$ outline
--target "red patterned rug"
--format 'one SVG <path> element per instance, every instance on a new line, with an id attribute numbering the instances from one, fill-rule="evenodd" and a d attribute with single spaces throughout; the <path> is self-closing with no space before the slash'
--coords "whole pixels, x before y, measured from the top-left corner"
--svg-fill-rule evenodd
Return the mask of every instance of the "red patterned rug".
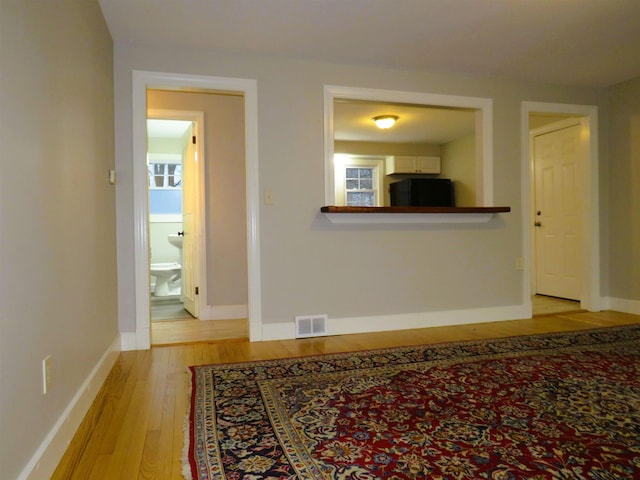
<path id="1" fill-rule="evenodd" d="M 192 393 L 185 449 L 185 477 L 195 480 L 409 479 L 590 479 L 640 479 L 640 325 L 586 331 L 392 349 L 281 360 L 191 367 Z"/>

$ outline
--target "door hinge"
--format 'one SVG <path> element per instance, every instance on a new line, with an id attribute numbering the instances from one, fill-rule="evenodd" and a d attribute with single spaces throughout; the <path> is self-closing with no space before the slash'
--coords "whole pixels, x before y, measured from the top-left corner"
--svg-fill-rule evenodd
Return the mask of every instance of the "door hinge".
<path id="1" fill-rule="evenodd" d="M 196 286 L 195 289 L 195 295 L 199 295 L 199 287 Z"/>
<path id="2" fill-rule="evenodd" d="M 196 136 L 192 136 L 192 144 L 194 144 L 195 146 L 196 142 Z"/>

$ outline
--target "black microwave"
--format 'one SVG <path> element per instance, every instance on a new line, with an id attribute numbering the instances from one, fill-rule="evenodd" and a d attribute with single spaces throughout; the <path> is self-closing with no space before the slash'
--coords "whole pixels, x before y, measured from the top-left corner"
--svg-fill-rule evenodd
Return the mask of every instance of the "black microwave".
<path id="1" fill-rule="evenodd" d="M 453 188 L 453 183 L 450 179 L 438 178 L 409 178 L 390 184 L 390 194 L 391 206 L 438 206 L 451 207 L 455 206 L 455 200 Z"/>

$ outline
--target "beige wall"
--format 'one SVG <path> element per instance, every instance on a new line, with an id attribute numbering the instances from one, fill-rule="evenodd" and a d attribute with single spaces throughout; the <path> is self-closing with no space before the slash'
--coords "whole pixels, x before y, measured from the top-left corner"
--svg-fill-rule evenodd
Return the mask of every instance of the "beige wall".
<path id="1" fill-rule="evenodd" d="M 445 178 L 450 178 L 454 180 L 454 191 L 456 202 L 456 206 L 462 207 L 467 206 L 476 206 L 480 204 L 476 198 L 476 148 L 476 138 L 474 134 L 457 139 L 442 146 L 442 171 L 441 176 Z"/>
<path id="2" fill-rule="evenodd" d="M 334 141 L 334 153 L 345 153 L 355 155 L 385 155 L 432 156 L 439 156 L 441 152 L 441 145 L 425 143 L 401 143 L 379 142 L 338 141 Z"/>
<path id="3" fill-rule="evenodd" d="M 117 162 L 120 169 L 129 174 L 132 160 L 131 87 L 132 70 L 139 70 L 256 79 L 258 88 L 258 141 L 260 196 L 265 189 L 273 192 L 274 206 L 260 206 L 260 239 L 262 320 L 266 324 L 292 321 L 296 314 L 326 313 L 333 319 L 519 305 L 523 302 L 523 274 L 514 269 L 514 258 L 523 256 L 520 129 L 521 101 L 531 101 L 603 105 L 603 89 L 577 88 L 456 75 L 442 75 L 375 67 L 353 66 L 279 58 L 225 54 L 218 52 L 160 48 L 115 44 Z M 323 85 L 336 85 L 494 98 L 494 204 L 511 206 L 513 212 L 499 215 L 486 225 L 422 226 L 340 226 L 329 223 L 318 209 L 324 204 Z M 134 225 L 128 202 L 132 188 L 130 181 L 119 193 L 123 202 L 118 214 L 122 272 L 120 324 L 122 331 L 134 332 L 132 273 L 129 265 Z"/>
<path id="4" fill-rule="evenodd" d="M 609 199 L 610 271 L 610 297 L 636 301 L 640 301 L 640 77 L 633 80 L 611 87 L 609 94 L 610 110 L 610 157 L 609 172 L 610 180 Z"/>
<path id="5" fill-rule="evenodd" d="M 178 92 L 149 90 L 147 100 L 149 109 L 200 111 L 205 113 L 205 172 L 206 177 L 205 208 L 207 243 L 206 249 L 207 275 L 207 306 L 247 305 L 247 255 L 246 204 L 244 138 L 244 100 L 242 96 L 223 94 Z"/>
<path id="6" fill-rule="evenodd" d="M 168 241 L 168 235 L 182 231 L 182 222 L 159 222 L 150 221 L 149 226 L 150 263 L 150 264 L 180 262 L 179 250 Z"/>
<path id="7" fill-rule="evenodd" d="M 108 184 L 108 170 L 114 167 L 112 42 L 97 2 L 64 0 L 54 2 L 0 1 L 0 157 L 2 161 L 2 186 L 0 190 L 0 264 L 3 268 L 0 283 L 0 380 L 0 478 L 16 479 L 117 336 L 116 306 L 115 187 Z M 52 388 L 46 396 L 42 394 L 41 362 L 48 354 L 52 359 Z"/>

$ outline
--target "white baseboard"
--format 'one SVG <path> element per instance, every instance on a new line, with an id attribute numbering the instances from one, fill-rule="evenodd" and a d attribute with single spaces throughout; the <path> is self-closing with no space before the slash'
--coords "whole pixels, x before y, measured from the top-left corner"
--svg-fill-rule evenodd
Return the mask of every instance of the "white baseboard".
<path id="1" fill-rule="evenodd" d="M 147 350 L 151 348 L 151 328 L 149 324 L 145 327 L 141 327 L 137 328 L 135 336 L 136 340 L 135 350 Z"/>
<path id="2" fill-rule="evenodd" d="M 200 312 L 199 319 L 202 320 L 218 320 L 237 319 L 248 318 L 248 305 L 225 305 L 215 306 L 207 305 L 202 307 Z"/>
<path id="3" fill-rule="evenodd" d="M 362 317 L 340 318 L 329 318 L 327 328 L 327 335 L 338 335 L 387 331 L 443 326 L 490 322 L 531 318 L 531 305 L 515 305 L 511 306 L 483 308 L 479 309 L 455 310 L 446 311 Z M 262 340 L 282 340 L 295 338 L 295 322 L 293 318 L 290 322 L 271 323 L 263 324 L 263 335 Z"/>
<path id="4" fill-rule="evenodd" d="M 116 337 L 80 387 L 70 402 L 16 480 L 43 480 L 51 478 L 67 448 L 116 361 L 120 350 L 121 339 Z"/>
<path id="5" fill-rule="evenodd" d="M 328 335 L 336 335 L 432 327 L 531 318 L 531 303 L 527 304 L 476 309 L 457 310 L 363 317 L 339 318 L 328 318 Z M 248 310 L 246 305 L 206 306 L 202 320 L 216 320 L 242 318 L 247 318 Z M 291 339 L 295 339 L 295 322 L 293 318 L 289 322 L 268 323 L 262 325 L 262 341 Z M 640 315 L 640 301 L 609 297 L 602 297 L 599 302 L 602 310 L 611 310 Z M 143 332 L 121 332 L 121 350 L 125 351 L 150 348 L 145 342 L 149 335 L 148 330 Z"/>
<path id="6" fill-rule="evenodd" d="M 640 315 L 640 301 L 620 298 L 614 297 L 604 297 L 602 300 L 602 309 L 607 310 L 612 310 L 631 314 Z"/>
<path id="7" fill-rule="evenodd" d="M 134 332 L 120 332 L 121 342 L 120 347 L 121 351 L 144 350 L 148 350 L 150 347 L 150 328 L 142 328 Z"/>
<path id="8" fill-rule="evenodd" d="M 120 332 L 121 344 L 121 351 L 129 351 L 137 349 L 137 336 L 136 332 Z"/>

